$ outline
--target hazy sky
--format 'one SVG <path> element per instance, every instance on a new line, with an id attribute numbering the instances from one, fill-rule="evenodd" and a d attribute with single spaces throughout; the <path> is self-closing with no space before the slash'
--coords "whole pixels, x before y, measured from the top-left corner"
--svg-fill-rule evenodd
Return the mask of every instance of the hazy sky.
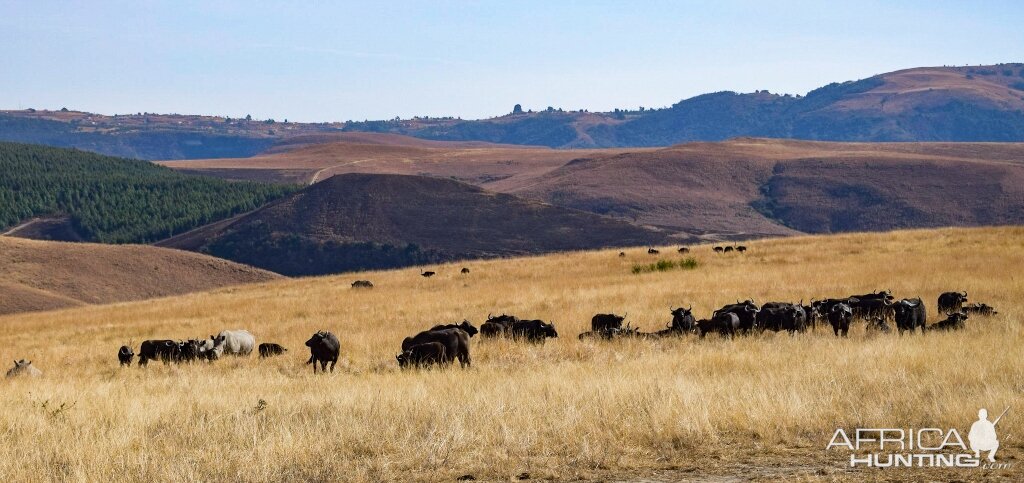
<path id="1" fill-rule="evenodd" d="M 516 102 L 535 110 L 549 105 L 569 109 L 609 110 L 615 107 L 666 106 L 693 95 L 721 90 L 781 92 L 799 94 L 833 81 L 852 80 L 907 67 L 1024 62 L 1024 2 L 911 1 L 581 2 L 536 1 L 328 2 L 184 1 L 66 2 L 0 0 L 0 109 L 66 107 L 110 114 L 142 111 L 211 114 L 310 121 L 342 121 L 426 115 L 478 118 L 507 113 Z"/>

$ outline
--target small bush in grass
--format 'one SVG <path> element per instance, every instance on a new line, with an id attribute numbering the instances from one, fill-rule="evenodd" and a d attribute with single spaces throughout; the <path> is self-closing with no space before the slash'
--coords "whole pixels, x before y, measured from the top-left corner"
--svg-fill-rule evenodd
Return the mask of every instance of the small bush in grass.
<path id="1" fill-rule="evenodd" d="M 648 264 L 635 264 L 632 268 L 632 273 L 635 274 L 668 271 L 677 268 L 688 270 L 694 269 L 699 265 L 695 258 L 687 258 L 677 262 L 672 260 L 658 260 L 657 262 Z"/>

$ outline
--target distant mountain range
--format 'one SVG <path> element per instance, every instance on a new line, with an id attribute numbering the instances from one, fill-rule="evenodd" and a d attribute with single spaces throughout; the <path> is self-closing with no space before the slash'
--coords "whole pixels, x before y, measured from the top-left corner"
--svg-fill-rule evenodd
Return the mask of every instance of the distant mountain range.
<path id="1" fill-rule="evenodd" d="M 714 141 L 743 136 L 841 141 L 1024 141 L 1024 63 L 969 67 L 931 67 L 903 70 L 856 81 L 830 84 L 801 96 L 772 94 L 765 91 L 752 93 L 718 92 L 686 99 L 668 108 L 603 112 L 562 111 L 558 109 L 519 112 L 484 120 L 437 118 L 336 123 L 294 123 L 199 116 L 141 114 L 106 116 L 70 111 L 0 111 L 0 139 L 85 149 L 107 154 L 146 159 L 189 159 L 251 156 L 293 136 L 346 131 L 393 133 L 434 140 L 471 141 L 570 148 L 666 146 L 689 141 Z"/>

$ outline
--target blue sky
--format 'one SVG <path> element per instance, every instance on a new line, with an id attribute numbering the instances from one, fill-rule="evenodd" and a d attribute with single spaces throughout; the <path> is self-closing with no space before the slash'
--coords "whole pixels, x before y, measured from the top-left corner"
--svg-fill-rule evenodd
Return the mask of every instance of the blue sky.
<path id="1" fill-rule="evenodd" d="M 66 107 L 110 114 L 142 111 L 211 114 L 310 121 L 342 121 L 426 115 L 483 118 L 508 112 L 516 102 L 535 109 L 551 106 L 573 109 L 609 110 L 615 107 L 666 106 L 693 95 L 722 90 L 804 93 L 822 85 L 915 66 L 982 64 L 1024 61 L 1024 2 L 865 1 L 623 2 L 586 1 L 295 2 L 308 5 L 250 1 L 100 2 L 0 1 L 0 109 Z"/>

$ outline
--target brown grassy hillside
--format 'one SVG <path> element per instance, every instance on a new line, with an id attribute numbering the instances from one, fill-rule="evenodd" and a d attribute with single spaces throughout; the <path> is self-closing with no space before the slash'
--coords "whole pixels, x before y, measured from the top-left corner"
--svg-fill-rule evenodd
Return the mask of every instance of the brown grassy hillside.
<path id="1" fill-rule="evenodd" d="M 218 223 L 160 242 L 161 246 L 196 250 L 289 275 L 323 274 L 369 268 L 382 268 L 462 259 L 520 255 L 613 246 L 628 246 L 665 242 L 668 234 L 614 219 L 493 192 L 452 180 L 417 176 L 350 173 L 331 177 L 289 197 L 227 222 Z"/>
<path id="2" fill-rule="evenodd" d="M 842 143 L 742 138 L 716 143 L 688 143 L 661 149 L 613 150 L 554 150 L 542 148 L 425 148 L 409 146 L 414 141 L 364 134 L 376 143 L 332 143 L 249 159 L 215 160 L 166 164 L 193 169 L 251 169 L 255 177 L 267 171 L 300 169 L 323 175 L 348 172 L 417 174 L 460 179 L 494 191 L 509 193 L 696 236 L 716 238 L 746 238 L 759 236 L 952 225 L 967 226 L 1024 223 L 1024 143 Z"/>
<path id="3" fill-rule="evenodd" d="M 272 280 L 281 277 L 266 271 L 202 255 L 182 251 L 135 245 L 107 245 L 36 241 L 0 236 L 0 314 L 146 299 L 206 290 L 219 287 Z"/>
<path id="4" fill-rule="evenodd" d="M 436 278 L 422 279 L 416 269 L 287 280 L 159 300 L 0 318 L 0 362 L 27 357 L 46 373 L 40 380 L 0 380 L 0 426 L 13 444 L 0 445 L 0 473 L 9 481 L 452 481 L 467 473 L 482 481 L 508 481 L 523 473 L 541 481 L 1021 481 L 1024 365 L 1019 349 L 1024 342 L 1023 278 L 1024 228 L 985 228 L 801 237 L 751 242 L 745 256 L 714 255 L 709 246 L 693 247 L 697 269 L 631 275 L 630 266 L 652 260 L 641 248 L 620 259 L 614 250 L 468 263 L 470 276 L 459 275 L 460 264 L 440 266 Z M 962 289 L 998 308 L 1000 316 L 968 320 L 966 331 L 908 336 L 868 334 L 859 322 L 846 340 L 823 330 L 794 336 L 773 333 L 727 340 L 717 337 L 654 341 L 582 342 L 576 339 L 594 313 L 615 311 L 647 331 L 665 326 L 670 305 L 691 304 L 699 317 L 740 297 L 762 302 L 865 292 L 889 287 L 899 296 L 923 296 L 935 322 L 935 298 L 941 291 Z M 1011 469 L 849 469 L 848 453 L 824 449 L 836 428 L 956 428 L 964 435 L 982 406 L 992 413 L 1012 407 L 998 427 L 1001 445 L 997 459 Z M 473 368 L 400 372 L 393 358 L 403 338 L 436 323 L 468 319 L 478 323 L 491 311 L 553 320 L 561 336 L 542 345 L 472 340 Z M 291 350 L 272 360 L 232 359 L 207 364 L 118 368 L 115 354 L 120 344 L 151 338 L 204 337 L 225 328 L 251 329 L 259 342 L 275 341 Z M 334 330 L 342 342 L 342 359 L 333 375 L 311 375 L 303 343 L 313 331 Z M 350 290 L 353 279 L 373 280 L 373 290 Z"/>

